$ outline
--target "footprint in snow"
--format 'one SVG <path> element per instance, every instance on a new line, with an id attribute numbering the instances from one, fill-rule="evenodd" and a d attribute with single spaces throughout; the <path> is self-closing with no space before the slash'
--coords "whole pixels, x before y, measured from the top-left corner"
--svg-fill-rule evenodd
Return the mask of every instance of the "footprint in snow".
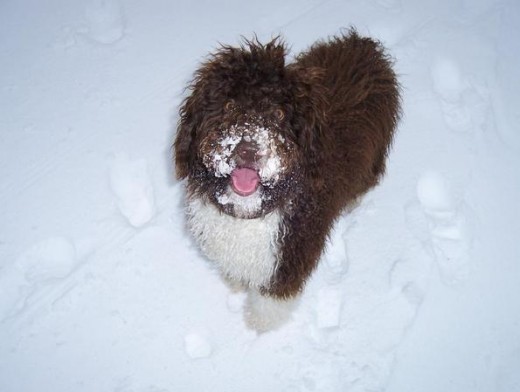
<path id="1" fill-rule="evenodd" d="M 343 293 L 340 287 L 328 286 L 330 287 L 324 287 L 319 290 L 317 294 L 316 313 L 316 321 L 318 329 L 326 329 L 339 327 L 341 323 L 341 312 L 343 305 Z"/>
<path id="2" fill-rule="evenodd" d="M 230 312 L 234 313 L 238 313 L 242 311 L 246 298 L 246 293 L 244 292 L 232 292 L 228 294 L 227 301 L 227 307 Z"/>
<path id="3" fill-rule="evenodd" d="M 417 182 L 417 196 L 424 212 L 427 217 L 432 246 L 441 275 L 445 283 L 456 284 L 467 279 L 470 272 L 470 251 L 471 237 L 464 207 L 456 204 L 448 183 L 444 177 L 438 172 L 424 172 Z"/>
<path id="4" fill-rule="evenodd" d="M 133 227 L 139 227 L 145 224 L 151 220 L 155 213 L 155 207 L 153 190 L 146 160 L 142 159 L 136 160 L 130 160 L 126 154 L 120 153 L 115 156 L 110 166 L 110 186 L 116 198 L 118 207 L 121 213 Z"/>
<path id="5" fill-rule="evenodd" d="M 489 105 L 484 98 L 481 90 L 472 84 L 469 78 L 463 76 L 459 67 L 453 59 L 445 58 L 437 58 L 434 62 L 430 70 L 434 91 L 438 97 L 446 124 L 452 131 L 464 133 L 473 132 L 484 124 L 489 107 Z"/>
<path id="6" fill-rule="evenodd" d="M 66 278 L 78 264 L 75 246 L 65 238 L 55 237 L 43 241 L 33 246 L 26 251 L 11 265 L 3 269 L 0 274 L 0 320 L 8 318 L 21 311 L 26 307 L 30 299 L 43 287 L 51 285 L 58 280 Z"/>
<path id="7" fill-rule="evenodd" d="M 89 0 L 85 8 L 85 18 L 87 25 L 86 35 L 98 43 L 105 44 L 112 44 L 122 39 L 125 33 L 125 24 L 122 6 L 118 0 Z"/>
<path id="8" fill-rule="evenodd" d="M 185 351 L 188 356 L 193 359 L 198 359 L 205 358 L 209 357 L 212 353 L 213 349 L 211 344 L 208 338 L 206 333 L 194 332 L 187 334 L 184 338 L 184 345 Z"/>
<path id="9" fill-rule="evenodd" d="M 325 277 L 328 283 L 334 284 L 339 283 L 348 271 L 348 257 L 346 249 L 345 234 L 348 229 L 346 219 L 339 219 L 332 231 L 325 251 L 324 260 Z"/>
<path id="10" fill-rule="evenodd" d="M 314 311 L 317 327 L 323 329 L 338 327 L 341 321 L 340 317 L 343 304 L 343 293 L 340 287 L 343 279 L 348 271 L 348 258 L 344 236 L 348 228 L 347 223 L 345 219 L 339 219 L 332 232 L 323 257 L 323 264 L 322 269 L 325 282 L 318 292 Z"/>

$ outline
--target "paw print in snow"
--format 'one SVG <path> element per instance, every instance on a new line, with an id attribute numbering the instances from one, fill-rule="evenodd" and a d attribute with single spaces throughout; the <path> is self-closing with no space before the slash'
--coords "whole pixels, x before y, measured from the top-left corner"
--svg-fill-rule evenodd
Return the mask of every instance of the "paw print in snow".
<path id="1" fill-rule="evenodd" d="M 122 6 L 118 0 L 89 0 L 85 9 L 85 18 L 87 25 L 87 35 L 97 43 L 106 44 L 111 44 L 117 42 L 124 36 L 125 30 L 125 25 Z"/>
<path id="2" fill-rule="evenodd" d="M 77 265 L 76 248 L 70 241 L 61 237 L 57 237 L 48 239 L 36 244 L 23 253 L 12 265 L 5 267 L 0 275 L 0 320 L 8 318 L 21 311 L 29 304 L 34 295 L 41 291 L 43 287 L 52 286 L 56 282 L 69 276 Z"/>
<path id="3" fill-rule="evenodd" d="M 424 172 L 417 183 L 417 195 L 423 210 L 428 219 L 432 246 L 443 281 L 449 284 L 456 284 L 467 279 L 470 272 L 470 253 L 471 237 L 464 207 L 456 204 L 448 183 L 442 175 L 436 172 Z"/>
<path id="4" fill-rule="evenodd" d="M 460 68 L 453 60 L 446 58 L 438 58 L 433 64 L 430 71 L 433 84 L 433 89 L 439 99 L 444 119 L 449 129 L 456 132 L 474 132 L 483 126 L 486 120 L 486 116 L 490 108 L 489 102 L 485 99 L 485 95 L 483 89 L 477 86 L 467 77 L 463 77 Z"/>

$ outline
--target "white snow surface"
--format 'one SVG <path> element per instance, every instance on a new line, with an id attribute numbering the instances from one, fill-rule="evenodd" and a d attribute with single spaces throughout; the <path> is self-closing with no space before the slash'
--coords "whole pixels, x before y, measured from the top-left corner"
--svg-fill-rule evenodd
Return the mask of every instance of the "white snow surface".
<path id="1" fill-rule="evenodd" d="M 84 392 L 269 391 L 520 392 L 520 26 L 520 3 L 513 0 L 348 0 L 324 0 L 243 2 L 102 0 L 74 1 L 3 0 L 0 9 L 0 392 Z M 244 295 L 230 291 L 187 234 L 184 216 L 184 184 L 174 180 L 171 147 L 185 86 L 200 61 L 220 43 L 234 44 L 256 33 L 263 42 L 282 33 L 294 54 L 319 40 L 351 26 L 382 41 L 395 58 L 403 93 L 403 116 L 382 183 L 339 220 L 319 267 L 309 283 L 292 320 L 279 330 L 258 335 L 247 329 L 241 317 Z"/>

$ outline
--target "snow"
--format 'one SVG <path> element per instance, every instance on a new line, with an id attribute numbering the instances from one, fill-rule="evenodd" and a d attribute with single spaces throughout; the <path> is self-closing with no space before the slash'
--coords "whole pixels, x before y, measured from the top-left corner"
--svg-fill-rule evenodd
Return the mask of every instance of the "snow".
<path id="1" fill-rule="evenodd" d="M 185 336 L 185 349 L 190 358 L 195 359 L 201 358 L 205 358 L 211 356 L 212 348 L 208 340 L 205 336 L 198 333 L 191 333 Z"/>
<path id="2" fill-rule="evenodd" d="M 456 208 L 450 188 L 446 180 L 439 172 L 424 172 L 417 182 L 417 195 L 428 221 L 431 246 L 435 254 L 441 276 L 446 283 L 455 283 L 463 281 L 470 275 L 471 261 L 470 257 L 472 238 L 466 216 L 469 212 L 464 206 Z"/>
<path id="3" fill-rule="evenodd" d="M 115 156 L 110 168 L 110 185 L 116 199 L 120 211 L 127 219 L 132 226 L 139 227 L 150 221 L 155 213 L 154 195 L 146 160 L 142 159 L 132 161 L 126 154 L 122 153 Z"/>
<path id="4" fill-rule="evenodd" d="M 93 1 L 88 2 L 85 8 L 85 17 L 88 28 L 85 32 L 89 38 L 90 38 L 101 44 L 112 44 L 118 41 L 124 36 L 125 24 L 123 14 L 122 7 L 119 1 L 91 0 Z"/>
<path id="5" fill-rule="evenodd" d="M 520 5 L 512 0 L 442 1 L 389 0 L 223 2 L 90 0 L 84 2 L 9 0 L 0 5 L 0 254 L 0 391 L 114 391 L 122 392 L 213 391 L 472 391 L 520 392 L 520 175 L 520 97 L 517 90 L 520 85 Z M 247 329 L 242 318 L 243 293 L 230 292 L 185 231 L 184 185 L 174 180 L 171 147 L 184 89 L 198 63 L 221 42 L 233 44 L 256 33 L 263 42 L 281 32 L 294 54 L 316 41 L 351 25 L 383 41 L 395 58 L 403 89 L 403 116 L 382 184 L 339 220 L 320 265 L 309 283 L 291 322 L 279 330 L 258 335 Z"/>

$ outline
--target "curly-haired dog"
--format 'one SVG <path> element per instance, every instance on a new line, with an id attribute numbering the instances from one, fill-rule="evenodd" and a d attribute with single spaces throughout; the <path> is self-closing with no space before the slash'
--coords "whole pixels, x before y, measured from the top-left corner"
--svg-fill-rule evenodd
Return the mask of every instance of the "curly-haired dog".
<path id="1" fill-rule="evenodd" d="M 385 171 L 385 162 L 400 113 L 399 87 L 390 59 L 380 44 L 351 30 L 346 34 L 315 44 L 289 65 L 285 64 L 286 48 L 278 38 L 264 45 L 248 41 L 241 47 L 223 46 L 196 71 L 190 94 L 181 105 L 178 131 L 174 145 L 177 177 L 187 179 L 187 204 L 188 226 L 205 255 L 217 264 L 226 279 L 249 290 L 245 313 L 248 325 L 260 331 L 276 327 L 287 319 L 298 295 L 317 264 L 334 221 L 345 207 L 376 184 Z"/>

